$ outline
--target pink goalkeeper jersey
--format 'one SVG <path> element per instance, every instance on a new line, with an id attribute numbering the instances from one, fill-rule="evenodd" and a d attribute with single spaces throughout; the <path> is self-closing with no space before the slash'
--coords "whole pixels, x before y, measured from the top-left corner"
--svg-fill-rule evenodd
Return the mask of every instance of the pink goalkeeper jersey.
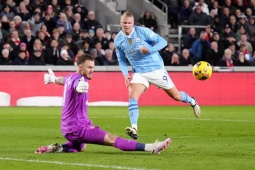
<path id="1" fill-rule="evenodd" d="M 64 136 L 65 134 L 77 131 L 79 127 L 84 126 L 90 125 L 92 124 L 91 119 L 90 121 L 87 114 L 88 104 L 88 93 L 79 94 L 81 93 L 79 93 L 75 90 L 82 76 L 80 74 L 74 73 L 64 78 L 64 86 L 63 101 L 62 112 L 61 129 Z M 88 81 L 84 76 L 84 81 L 86 82 Z"/>

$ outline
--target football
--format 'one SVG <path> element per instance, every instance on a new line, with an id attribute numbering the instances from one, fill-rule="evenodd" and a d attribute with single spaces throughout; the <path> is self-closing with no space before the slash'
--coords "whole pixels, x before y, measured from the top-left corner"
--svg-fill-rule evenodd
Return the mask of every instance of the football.
<path id="1" fill-rule="evenodd" d="M 212 68 L 210 64 L 208 62 L 204 61 L 200 61 L 198 62 L 193 66 L 193 70 L 192 71 L 195 78 L 199 80 L 206 80 L 210 78 L 212 74 Z"/>

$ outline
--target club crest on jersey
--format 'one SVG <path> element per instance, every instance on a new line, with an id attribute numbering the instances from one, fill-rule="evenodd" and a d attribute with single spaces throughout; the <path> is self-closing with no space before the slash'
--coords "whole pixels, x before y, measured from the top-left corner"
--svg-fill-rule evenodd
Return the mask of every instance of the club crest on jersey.
<path id="1" fill-rule="evenodd" d="M 130 37 L 128 40 L 129 44 L 132 44 L 132 39 Z"/>
<path id="2" fill-rule="evenodd" d="M 136 42 L 140 42 L 140 38 L 136 38 Z"/>

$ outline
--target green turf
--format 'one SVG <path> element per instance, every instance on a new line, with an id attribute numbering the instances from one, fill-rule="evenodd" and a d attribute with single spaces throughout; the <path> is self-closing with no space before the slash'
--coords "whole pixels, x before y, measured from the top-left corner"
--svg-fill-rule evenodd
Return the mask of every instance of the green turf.
<path id="1" fill-rule="evenodd" d="M 65 141 L 60 132 L 60 116 L 61 108 L 57 107 L 0 107 L 0 169 L 7 170 L 43 170 L 48 169 L 52 170 L 75 169 L 160 169 L 185 169 L 210 169 L 228 170 L 255 169 L 255 106 L 202 107 L 202 116 L 198 119 L 194 118 L 190 107 L 185 107 L 140 107 L 139 132 L 139 142 L 153 142 L 157 139 L 162 140 L 169 136 L 172 140 L 170 146 L 159 155 L 152 155 L 148 153 L 140 152 L 124 152 L 111 147 L 95 145 L 88 145 L 86 152 L 73 154 L 67 153 L 38 155 L 33 152 L 40 146 L 57 142 L 61 143 Z M 129 120 L 127 112 L 127 107 L 89 107 L 89 115 L 94 123 L 102 128 L 122 137 L 127 137 L 124 132 L 124 128 L 129 125 Z"/>

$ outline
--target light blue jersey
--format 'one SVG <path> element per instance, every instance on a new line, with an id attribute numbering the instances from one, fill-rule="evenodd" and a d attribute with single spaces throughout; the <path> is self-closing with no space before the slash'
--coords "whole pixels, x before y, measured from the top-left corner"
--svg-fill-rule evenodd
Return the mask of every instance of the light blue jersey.
<path id="1" fill-rule="evenodd" d="M 167 41 L 157 34 L 148 28 L 144 27 L 136 26 L 134 26 L 133 31 L 128 36 L 124 34 L 122 30 L 118 33 L 114 40 L 114 44 L 116 49 L 116 52 L 119 63 L 120 68 L 124 76 L 128 76 L 128 70 L 127 66 L 126 59 L 127 58 L 132 67 L 132 72 L 135 73 L 143 73 L 150 72 L 164 68 L 164 64 L 162 59 L 158 51 L 162 49 L 167 45 Z M 142 54 L 140 51 L 142 47 L 147 47 L 149 52 L 148 54 Z"/>

